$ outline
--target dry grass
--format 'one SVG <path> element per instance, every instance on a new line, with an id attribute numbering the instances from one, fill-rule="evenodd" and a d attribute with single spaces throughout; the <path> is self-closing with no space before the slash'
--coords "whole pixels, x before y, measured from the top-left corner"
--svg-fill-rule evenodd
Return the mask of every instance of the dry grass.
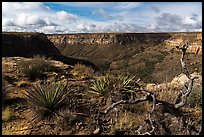
<path id="1" fill-rule="evenodd" d="M 10 107 L 6 107 L 2 112 L 2 121 L 7 122 L 11 120 L 13 114 L 11 113 L 13 113 Z"/>
<path id="2" fill-rule="evenodd" d="M 2 135 L 14 135 L 11 131 L 7 130 L 2 130 Z"/>
<path id="3" fill-rule="evenodd" d="M 110 130 L 110 134 L 117 134 L 117 132 L 122 131 L 127 131 L 133 129 L 137 129 L 138 127 L 139 126 L 140 126 L 143 121 L 145 117 L 144 115 L 140 115 L 136 114 L 126 111 L 127 112 L 121 113 L 118 117 L 118 122 L 115 123 L 117 124 L 112 125 Z"/>
<path id="4" fill-rule="evenodd" d="M 25 87 L 30 84 L 26 81 L 21 81 L 17 83 L 17 86 L 20 87 Z"/>
<path id="5" fill-rule="evenodd" d="M 35 56 L 33 59 L 28 61 L 28 60 L 21 59 L 17 64 L 18 66 L 18 71 L 31 79 L 34 80 L 37 78 L 40 78 L 44 72 L 50 71 L 54 70 L 54 68 L 49 62 L 49 58 L 47 62 L 46 57 L 42 56 L 43 57 L 39 56 Z"/>
<path id="6" fill-rule="evenodd" d="M 91 68 L 82 64 L 77 64 L 73 67 L 75 68 L 71 71 L 72 74 L 79 77 L 83 79 L 90 78 L 94 76 L 94 72 L 96 72 Z"/>
<path id="7" fill-rule="evenodd" d="M 187 101 L 187 105 L 190 107 L 195 108 L 195 107 L 202 108 L 202 87 L 199 87 L 195 88 L 189 96 Z"/>

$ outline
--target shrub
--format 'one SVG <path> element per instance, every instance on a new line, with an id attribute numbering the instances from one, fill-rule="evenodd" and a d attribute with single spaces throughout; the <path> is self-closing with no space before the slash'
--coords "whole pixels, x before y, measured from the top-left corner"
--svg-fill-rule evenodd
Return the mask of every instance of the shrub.
<path id="1" fill-rule="evenodd" d="M 27 60 L 27 61 L 23 59 L 20 60 L 17 64 L 20 72 L 22 73 L 26 76 L 33 80 L 35 80 L 37 78 L 43 77 L 42 76 L 43 73 L 48 71 L 52 71 L 54 68 L 48 61 L 47 62 L 45 57 L 36 56 L 31 60 Z"/>
<path id="2" fill-rule="evenodd" d="M 54 83 L 50 84 L 46 83 L 42 83 L 44 84 L 40 84 L 32 85 L 32 88 L 30 88 L 25 95 L 26 95 L 28 101 L 35 109 L 37 113 L 37 115 L 45 117 L 49 116 L 58 110 L 64 105 L 66 104 L 65 100 L 67 95 L 68 95 L 71 90 L 69 88 L 67 84 Z"/>
<path id="3" fill-rule="evenodd" d="M 196 89 L 192 91 L 189 96 L 187 102 L 188 106 L 193 107 L 193 108 L 197 106 L 198 107 L 202 107 L 202 89 L 200 88 L 194 88 Z"/>
<path id="4" fill-rule="evenodd" d="M 73 67 L 75 68 L 70 72 L 74 73 L 72 74 L 78 76 L 82 78 L 89 78 L 93 76 L 94 72 L 95 71 L 91 68 L 82 64 L 77 64 Z"/>

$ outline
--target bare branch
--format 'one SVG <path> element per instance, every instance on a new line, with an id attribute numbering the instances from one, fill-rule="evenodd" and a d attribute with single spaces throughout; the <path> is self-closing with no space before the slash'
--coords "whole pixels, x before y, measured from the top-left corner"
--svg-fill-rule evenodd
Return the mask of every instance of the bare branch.
<path id="1" fill-rule="evenodd" d="M 193 83 L 194 79 L 199 78 L 196 76 L 192 77 L 187 83 L 190 83 L 188 84 L 188 88 L 185 87 L 185 84 L 181 92 L 181 102 L 176 104 L 175 103 L 175 108 L 180 108 L 184 106 L 187 102 L 187 98 L 191 92 L 193 87 Z"/>
<path id="2" fill-rule="evenodd" d="M 188 43 L 186 43 L 181 47 L 180 48 L 178 47 L 176 48 L 182 51 L 181 61 L 181 65 L 184 72 L 189 79 L 190 79 L 190 74 L 186 67 L 186 64 L 184 59 L 186 52 L 186 51 L 188 47 Z"/>
<path id="3" fill-rule="evenodd" d="M 194 78 L 195 80 L 196 78 L 197 80 L 198 76 L 191 76 L 189 72 L 186 67 L 185 58 L 184 59 L 186 51 L 188 47 L 188 45 L 186 43 L 181 47 L 179 49 L 178 45 L 176 48 L 181 50 L 182 52 L 181 60 L 181 64 L 182 68 L 185 73 L 185 74 L 189 79 L 184 85 L 181 91 L 178 95 L 176 103 L 174 106 L 176 108 L 180 108 L 184 106 L 187 102 L 187 98 L 191 92 L 192 90 Z M 179 101 L 181 102 L 178 102 L 178 100 L 179 98 L 180 99 Z"/>
<path id="4" fill-rule="evenodd" d="M 139 103 L 145 101 L 149 100 L 148 99 L 148 96 L 150 96 L 150 94 L 145 95 L 143 98 L 142 98 L 134 100 L 121 100 L 117 102 L 112 104 L 112 105 L 107 108 L 106 109 L 103 113 L 106 114 L 112 109 L 118 105 L 121 104 L 134 104 Z"/>

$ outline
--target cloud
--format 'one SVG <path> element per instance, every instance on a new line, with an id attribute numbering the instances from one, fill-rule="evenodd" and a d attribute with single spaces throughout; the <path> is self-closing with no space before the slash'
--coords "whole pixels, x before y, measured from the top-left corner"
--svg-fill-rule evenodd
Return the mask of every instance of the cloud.
<path id="1" fill-rule="evenodd" d="M 41 2 L 2 2 L 2 12 L 5 13 L 11 13 L 11 9 L 13 13 L 14 12 L 19 12 L 23 11 L 23 12 L 27 11 L 31 11 L 31 10 L 35 9 L 35 11 L 39 11 L 40 12 L 50 10 L 50 8 L 46 6 Z"/>
<path id="2" fill-rule="evenodd" d="M 151 9 L 156 13 L 160 13 L 160 9 L 156 6 L 152 6 Z"/>
<path id="3" fill-rule="evenodd" d="M 10 19 L 4 18 L 2 21 L 2 26 L 14 26 L 15 25 L 13 21 Z"/>
<path id="4" fill-rule="evenodd" d="M 47 25 L 45 21 L 45 20 L 42 19 L 35 15 L 23 14 L 25 13 L 18 15 L 16 19 L 16 24 L 20 26 L 34 25 L 43 26 Z"/>
<path id="5" fill-rule="evenodd" d="M 92 12 L 93 15 L 97 15 L 98 14 L 104 18 L 109 19 L 113 19 L 114 17 L 109 14 L 102 8 L 101 8 L 97 10 Z"/>
<path id="6" fill-rule="evenodd" d="M 62 21 L 75 22 L 77 20 L 77 16 L 66 12 L 64 11 L 60 11 L 56 13 L 59 20 Z"/>
<path id="7" fill-rule="evenodd" d="M 183 21 L 184 24 L 190 24 L 195 25 L 198 21 L 198 15 L 197 14 L 193 14 L 189 16 L 186 16 Z"/>
<path id="8" fill-rule="evenodd" d="M 76 15 L 62 11 L 55 11 L 51 10 L 47 5 L 46 7 L 43 3 L 31 2 L 3 2 L 2 5 L 2 27 L 3 31 L 11 31 L 9 30 L 16 31 L 14 30 L 21 31 L 39 31 L 43 30 L 46 32 L 52 32 L 54 33 L 54 29 L 56 29 L 55 31 L 58 32 L 69 30 L 70 29 L 59 29 L 64 27 L 63 26 L 63 25 L 74 22 L 78 19 Z M 13 9 L 11 13 L 11 10 L 8 9 Z M 9 26 L 13 26 L 14 27 L 9 27 Z"/>
<path id="9" fill-rule="evenodd" d="M 142 2 L 122 2 L 118 3 L 119 4 L 115 7 L 113 8 L 117 9 L 121 9 L 119 10 L 124 9 L 122 10 L 127 9 L 125 10 L 130 9 L 136 8 L 142 5 Z"/>
<path id="10" fill-rule="evenodd" d="M 78 33 L 82 32 L 86 33 L 97 32 L 146 32 L 189 31 L 202 31 L 202 9 L 199 4 L 189 3 L 179 4 L 181 3 L 168 4 L 158 3 L 148 4 L 140 2 L 95 2 L 78 3 L 76 2 L 63 2 L 59 4 L 59 2 L 52 3 L 48 2 L 43 3 L 41 2 L 2 2 L 2 31 L 28 31 L 50 33 Z M 55 4 L 59 6 L 53 5 Z"/>
<path id="11" fill-rule="evenodd" d="M 181 17 L 181 16 L 174 14 L 167 13 L 163 13 L 159 16 L 155 17 L 155 19 L 151 24 L 149 28 L 152 31 L 166 32 L 173 31 L 171 32 L 178 31 L 190 31 L 201 30 L 202 26 L 202 22 L 197 21 L 197 16 L 196 14 L 192 14 L 192 16 L 188 16 L 184 18 Z"/>

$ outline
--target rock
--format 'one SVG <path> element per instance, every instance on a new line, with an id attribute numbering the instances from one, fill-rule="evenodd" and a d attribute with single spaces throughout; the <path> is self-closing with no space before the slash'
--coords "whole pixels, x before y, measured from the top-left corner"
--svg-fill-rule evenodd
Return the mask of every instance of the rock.
<path id="1" fill-rule="evenodd" d="M 147 83 L 146 90 L 151 90 L 149 91 L 154 90 L 155 90 L 155 88 L 156 84 L 152 83 L 148 84 Z"/>
<path id="2" fill-rule="evenodd" d="M 175 87 L 180 88 L 189 80 L 187 76 L 186 75 L 182 73 L 183 74 L 181 74 L 173 79 L 170 84 L 171 86 Z M 194 87 L 197 86 L 201 86 L 202 84 L 202 76 L 201 75 L 197 75 L 197 73 L 195 72 L 190 75 L 195 76 L 196 74 L 199 78 L 194 80 Z"/>
<path id="3" fill-rule="evenodd" d="M 94 136 L 95 135 L 99 134 L 100 130 L 100 128 L 98 128 L 94 131 L 93 132 Z"/>

